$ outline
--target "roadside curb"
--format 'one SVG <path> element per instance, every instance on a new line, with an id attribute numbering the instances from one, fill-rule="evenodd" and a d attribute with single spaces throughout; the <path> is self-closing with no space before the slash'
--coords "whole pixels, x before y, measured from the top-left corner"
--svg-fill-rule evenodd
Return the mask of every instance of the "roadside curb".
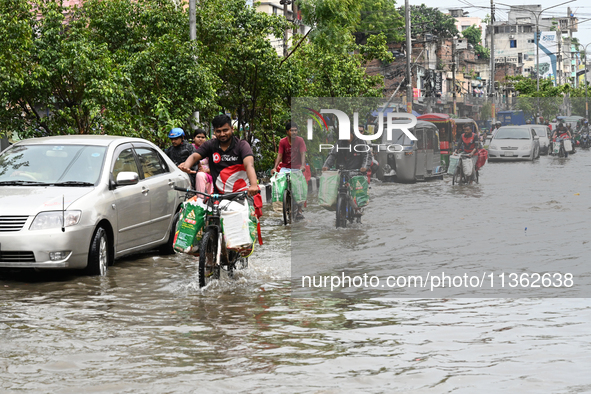
<path id="1" fill-rule="evenodd" d="M 262 198 L 264 204 L 272 202 L 272 187 L 270 183 L 266 183 L 264 184 L 258 184 L 261 190 L 261 194 Z M 320 178 L 316 177 L 311 177 L 308 183 L 308 194 L 313 194 L 318 190 Z"/>

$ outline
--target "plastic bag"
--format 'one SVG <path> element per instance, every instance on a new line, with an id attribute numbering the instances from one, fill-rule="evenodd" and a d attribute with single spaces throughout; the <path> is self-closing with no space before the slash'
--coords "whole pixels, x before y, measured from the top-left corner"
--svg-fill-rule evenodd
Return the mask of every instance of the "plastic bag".
<path id="1" fill-rule="evenodd" d="M 244 200 L 244 204 L 234 201 L 224 204 L 219 208 L 222 208 L 221 213 L 221 218 L 226 248 L 237 252 L 244 257 L 252 252 L 257 236 L 257 224 L 258 220 L 256 216 L 254 208 L 248 202 L 248 200 Z"/>
<path id="2" fill-rule="evenodd" d="M 205 223 L 205 218 L 207 207 L 202 200 L 194 198 L 183 203 L 180 217 L 177 223 L 177 228 L 175 232 L 174 243 L 174 249 L 180 252 L 187 253 L 194 253 L 198 252 L 199 246 L 201 239 L 202 229 Z"/>
<path id="3" fill-rule="evenodd" d="M 572 141 L 571 139 L 564 139 L 564 148 L 567 153 L 569 153 L 573 150 Z"/>
<path id="4" fill-rule="evenodd" d="M 280 201 L 281 203 L 283 200 L 283 194 L 287 186 L 287 180 L 285 174 L 276 173 L 271 179 L 272 193 L 272 202 Z"/>
<path id="5" fill-rule="evenodd" d="M 363 207 L 367 205 L 369 201 L 368 186 L 368 182 L 366 176 L 354 176 L 349 180 L 349 184 L 351 195 L 354 201 L 358 208 Z"/>
<path id="6" fill-rule="evenodd" d="M 449 156 L 449 163 L 448 167 L 447 174 L 452 175 L 454 175 L 459 162 L 459 155 L 455 154 L 453 154 Z"/>
<path id="7" fill-rule="evenodd" d="M 467 157 L 463 159 L 462 160 L 462 165 L 464 174 L 466 177 L 470 177 L 472 175 L 473 169 L 473 162 L 472 158 Z"/>
<path id="8" fill-rule="evenodd" d="M 292 193 L 292 197 L 297 203 L 301 203 L 307 200 L 308 188 L 308 184 L 304 175 L 299 171 L 293 171 L 290 175 L 291 187 Z"/>
<path id="9" fill-rule="evenodd" d="M 478 152 L 478 159 L 476 164 L 476 168 L 479 169 L 485 165 L 488 158 L 488 151 L 484 149 L 479 149 Z"/>
<path id="10" fill-rule="evenodd" d="M 318 201 L 319 205 L 326 207 L 330 207 L 335 205 L 336 203 L 338 193 L 339 175 L 338 171 L 327 171 L 322 173 L 320 180 L 318 195 Z"/>

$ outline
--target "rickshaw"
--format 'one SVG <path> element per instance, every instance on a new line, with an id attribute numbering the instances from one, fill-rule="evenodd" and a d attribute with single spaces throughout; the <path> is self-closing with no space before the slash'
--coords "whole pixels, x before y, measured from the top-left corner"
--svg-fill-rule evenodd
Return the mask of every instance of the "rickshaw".
<path id="1" fill-rule="evenodd" d="M 437 178 L 442 179 L 445 170 L 441 164 L 440 145 L 439 141 L 438 128 L 431 122 L 419 121 L 410 131 L 418 140 L 413 142 L 401 129 L 393 129 L 392 138 L 388 139 L 387 133 L 383 133 L 380 143 L 371 144 L 374 150 L 374 155 L 379 163 L 378 178 L 383 181 L 394 181 L 406 183 L 426 180 L 430 178 Z M 393 123 L 406 123 L 400 120 Z"/>
<path id="2" fill-rule="evenodd" d="M 449 115 L 441 113 L 428 113 L 417 117 L 417 119 L 433 123 L 438 128 L 439 132 L 441 164 L 444 168 L 446 172 L 449 165 L 449 156 L 453 153 L 457 139 L 456 132 L 456 120 L 451 118 Z"/>

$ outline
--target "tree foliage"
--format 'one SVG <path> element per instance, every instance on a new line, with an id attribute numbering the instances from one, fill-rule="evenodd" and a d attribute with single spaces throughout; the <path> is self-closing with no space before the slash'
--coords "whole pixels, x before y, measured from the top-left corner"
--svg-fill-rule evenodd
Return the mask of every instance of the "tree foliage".
<path id="1" fill-rule="evenodd" d="M 205 122 L 222 111 L 231 113 L 242 137 L 252 142 L 257 138 L 264 149 L 273 151 L 285 120 L 289 118 L 291 96 L 380 96 L 383 78 L 366 76 L 365 65 L 373 59 L 392 60 L 386 45 L 388 32 L 369 34 L 362 45 L 355 44 L 354 33 L 362 28 L 362 9 L 375 5 L 391 11 L 394 2 L 390 0 L 340 0 L 302 0 L 300 6 L 304 22 L 313 28 L 307 37 L 296 35 L 291 43 L 290 56 L 285 60 L 271 43 L 282 39 L 285 29 L 294 27 L 281 16 L 263 14 L 246 5 L 245 0 L 202 0 L 197 3 L 197 40 L 189 41 L 188 9 L 167 0 L 86 0 L 79 8 L 67 8 L 52 0 L 0 0 L 0 100 L 0 129 L 7 132 L 17 132 L 20 138 L 44 135 L 105 133 L 143 137 L 163 146 L 167 143 L 166 133 L 172 127 L 190 128 L 195 110 Z"/>
<path id="2" fill-rule="evenodd" d="M 399 12 L 396 7 L 396 2 L 393 0 L 361 0 L 360 20 L 358 27 L 355 32 L 356 41 L 359 45 L 365 43 L 369 37 L 373 35 L 384 34 L 387 42 L 394 42 L 399 41 L 403 38 L 404 22 L 404 18 Z"/>
<path id="3" fill-rule="evenodd" d="M 459 33 L 455 25 L 455 20 L 452 16 L 442 13 L 438 8 L 428 7 L 424 4 L 418 5 L 410 5 L 411 23 L 411 36 L 414 37 L 421 36 L 427 33 L 435 35 L 441 38 L 447 38 L 455 36 Z M 404 15 L 404 7 L 400 7 L 400 11 L 401 15 Z M 402 34 L 403 38 L 405 38 L 406 34 Z"/>

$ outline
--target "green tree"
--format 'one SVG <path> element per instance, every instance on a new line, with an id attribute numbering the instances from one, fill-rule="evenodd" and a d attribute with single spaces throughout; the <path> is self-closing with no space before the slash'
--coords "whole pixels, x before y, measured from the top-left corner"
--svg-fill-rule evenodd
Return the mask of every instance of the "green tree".
<path id="1" fill-rule="evenodd" d="M 396 2 L 393 0 L 361 0 L 360 21 L 358 26 L 354 34 L 356 38 L 356 43 L 361 44 L 366 43 L 368 37 L 372 35 L 384 34 L 387 42 L 395 42 L 401 40 L 404 27 L 404 17 L 400 14 L 396 8 Z"/>
<path id="2" fill-rule="evenodd" d="M 424 3 L 418 6 L 414 5 L 410 5 L 411 21 L 411 36 L 416 37 L 427 33 L 435 35 L 439 37 L 453 37 L 459 33 L 455 25 L 455 19 L 449 15 L 444 14 L 438 8 L 427 7 Z M 401 15 L 404 15 L 404 7 L 400 7 L 400 11 Z M 405 39 L 406 34 L 402 34 L 402 38 Z"/>

